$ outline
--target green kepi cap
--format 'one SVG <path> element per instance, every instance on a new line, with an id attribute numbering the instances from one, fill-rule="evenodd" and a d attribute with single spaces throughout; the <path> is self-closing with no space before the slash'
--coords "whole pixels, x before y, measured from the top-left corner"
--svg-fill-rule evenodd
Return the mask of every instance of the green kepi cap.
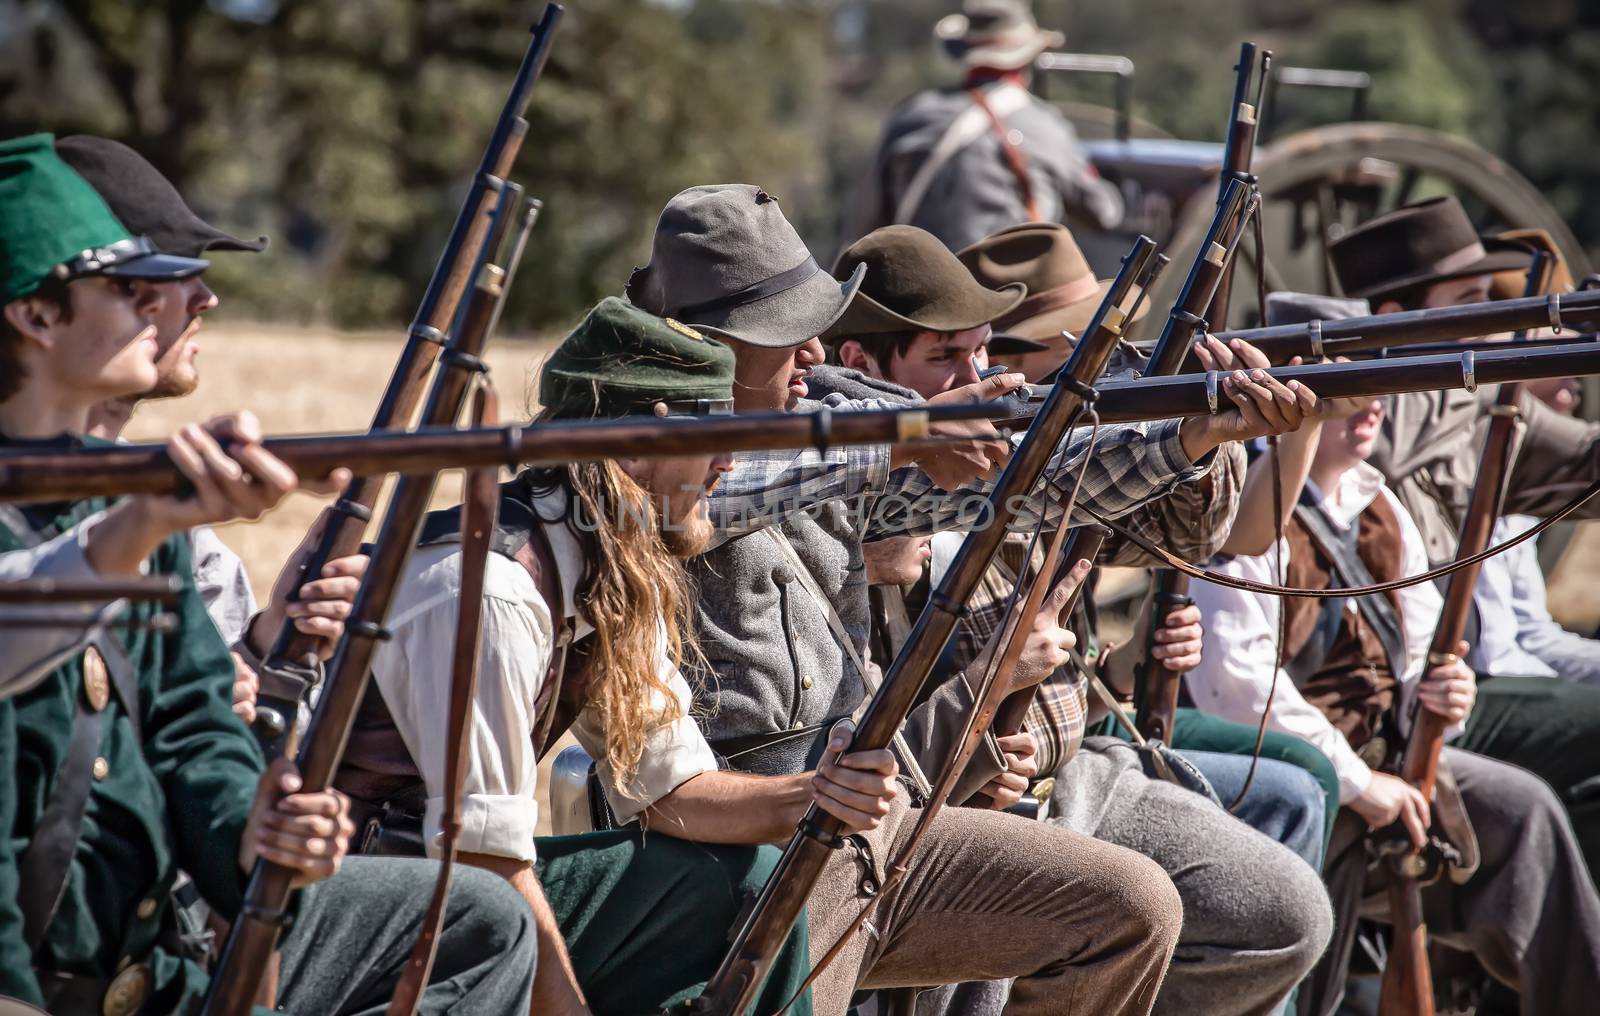
<path id="1" fill-rule="evenodd" d="M 39 133 L 0 142 L 0 305 L 33 293 L 52 277 L 68 280 L 94 274 L 156 279 L 177 279 L 197 274 L 209 266 L 207 261 L 159 254 L 147 239 L 131 237 L 93 188 L 58 157 L 50 134 Z"/>
<path id="2" fill-rule="evenodd" d="M 699 414 L 731 411 L 735 355 L 726 345 L 674 320 L 655 316 L 613 296 L 595 306 L 552 354 L 541 372 L 539 399 L 550 415 L 569 418 Z"/>

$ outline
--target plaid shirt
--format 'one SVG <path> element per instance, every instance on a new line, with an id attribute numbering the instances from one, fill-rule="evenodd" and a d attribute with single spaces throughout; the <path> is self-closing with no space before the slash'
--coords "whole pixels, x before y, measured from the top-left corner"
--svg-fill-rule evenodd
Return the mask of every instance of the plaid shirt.
<path id="1" fill-rule="evenodd" d="M 891 469 L 887 444 L 828 449 L 761 451 L 736 455 L 734 468 L 709 495 L 709 512 L 719 543 L 827 501 L 845 500 L 864 542 L 900 535 L 921 535 L 950 529 L 967 529 L 989 517 L 988 496 L 994 484 L 981 480 L 951 492 L 939 488 L 916 466 Z M 1209 472 L 1210 464 L 1194 465 L 1183 450 L 1176 420 L 1150 424 L 1102 426 L 1086 469 L 1072 525 L 1093 521 L 1086 508 L 1111 519 L 1126 515 L 1142 503 Z M 1061 522 L 1062 500 L 1073 486 L 1090 433 L 1082 427 L 1071 431 L 1046 470 L 1056 489 L 1045 491 L 1051 481 L 1044 478 L 1022 505 L 1012 526 L 1018 529 L 1035 527 L 1042 507 L 1047 525 Z M 872 399 L 854 401 L 832 394 L 821 403 L 834 410 L 905 408 L 901 403 Z"/>

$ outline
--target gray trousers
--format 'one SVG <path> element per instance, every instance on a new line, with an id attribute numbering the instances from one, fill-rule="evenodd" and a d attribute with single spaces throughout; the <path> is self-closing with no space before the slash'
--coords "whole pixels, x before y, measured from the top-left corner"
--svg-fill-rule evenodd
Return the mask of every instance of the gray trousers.
<path id="1" fill-rule="evenodd" d="M 1478 840 L 1481 865 L 1467 885 L 1456 885 L 1444 878 L 1421 892 L 1429 938 L 1474 954 L 1490 975 L 1519 991 L 1522 1014 L 1589 1012 L 1600 995 L 1600 902 L 1560 800 L 1542 779 L 1516 766 L 1447 746 L 1443 753 L 1457 784 Z M 1337 1004 L 1355 912 L 1381 918 L 1387 909 L 1380 871 L 1366 881 L 1366 907 L 1338 891 L 1340 927 L 1335 943 L 1313 979 L 1315 1008 L 1305 1006 L 1306 1014 L 1332 1012 Z M 1358 880 L 1367 865 L 1362 838 L 1347 834 L 1353 823 L 1348 810 L 1342 812 L 1327 870 L 1330 884 L 1348 883 L 1352 867 Z"/>
<path id="2" fill-rule="evenodd" d="M 1198 794 L 1147 776 L 1132 745 L 1112 738 L 1094 738 L 1056 773 L 1051 823 L 1142 854 L 1157 863 L 1171 879 L 1183 902 L 1183 924 L 1170 966 L 1152 1011 L 1176 1014 L 1265 1014 L 1280 1006 L 1320 956 L 1333 930 L 1332 911 L 1318 874 L 1290 850 L 1239 821 Z M 922 996 L 918 1013 L 950 1012 L 973 1016 L 1001 1011 L 1005 984 L 966 984 Z M 1307 793 L 1317 792 L 1315 781 L 1307 777 Z"/>
<path id="3" fill-rule="evenodd" d="M 883 895 L 867 929 L 856 933 L 840 958 L 814 986 L 814 1011 L 821 1016 L 841 1016 L 854 989 L 929 986 L 951 982 L 1017 978 L 1005 1010 L 1012 1014 L 1080 1014 L 1090 1016 L 1149 1013 L 1183 918 L 1178 895 L 1160 866 L 1132 852 L 1061 828 L 1007 814 L 947 807 L 936 817 L 902 884 Z M 866 901 L 859 889 L 862 872 L 855 850 L 835 850 L 807 906 L 813 963 L 838 939 Z M 869 837 L 879 873 L 909 836 L 912 812 L 899 801 L 882 827 Z"/>
<path id="4" fill-rule="evenodd" d="M 438 864 L 419 859 L 353 856 L 345 859 L 339 873 L 304 890 L 295 924 L 283 942 L 279 990 L 279 1011 L 301 1016 L 365 1016 L 384 1013 L 426 911 Z M 536 955 L 535 929 L 531 910 L 506 880 L 482 869 L 457 864 L 430 981 L 417 1009 L 420 1014 L 505 1016 L 528 1012 Z"/>

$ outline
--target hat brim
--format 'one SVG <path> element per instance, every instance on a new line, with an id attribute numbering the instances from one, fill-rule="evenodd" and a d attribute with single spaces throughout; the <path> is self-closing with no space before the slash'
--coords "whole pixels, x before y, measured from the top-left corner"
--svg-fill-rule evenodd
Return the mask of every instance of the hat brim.
<path id="1" fill-rule="evenodd" d="M 1498 273 L 1519 268 L 1526 270 L 1532 259 L 1532 252 L 1525 247 L 1521 249 L 1508 249 L 1490 252 L 1484 258 L 1455 270 L 1444 272 L 1423 272 L 1393 280 L 1387 280 L 1382 284 L 1344 293 L 1347 297 L 1368 299 L 1375 306 L 1385 298 L 1415 288 L 1472 276 Z"/>
<path id="2" fill-rule="evenodd" d="M 1031 353 L 1048 351 L 1051 347 L 1043 342 L 1020 337 L 1009 333 L 993 334 L 986 346 L 990 359 L 999 356 L 1013 356 Z"/>
<path id="3" fill-rule="evenodd" d="M 1017 307 L 1027 297 L 1026 287 L 1021 283 L 1010 283 L 997 290 L 992 290 L 972 280 L 973 291 L 966 296 L 973 304 L 969 311 L 958 314 L 913 317 L 896 312 L 865 293 L 859 294 L 846 311 L 822 337 L 829 342 L 850 336 L 895 331 L 910 331 L 959 332 L 989 324 Z"/>
<path id="4" fill-rule="evenodd" d="M 796 346 L 823 335 L 843 316 L 856 298 L 865 276 L 866 265 L 859 265 L 848 280 L 840 282 L 821 269 L 804 282 L 780 293 L 733 309 L 712 319 L 689 320 L 684 323 L 713 336 L 768 348 L 784 348 Z"/>
<path id="5" fill-rule="evenodd" d="M 198 275 L 211 266 L 208 260 L 159 253 L 155 253 L 104 266 L 92 274 L 116 277 L 161 280 L 178 280 Z"/>
<path id="6" fill-rule="evenodd" d="M 1051 348 L 1056 348 L 1063 331 L 1078 335 L 1090 324 L 1114 281 L 1109 279 L 1099 281 L 1094 295 L 1066 306 L 1047 311 L 1034 317 L 1007 324 L 1005 334 L 1044 343 Z M 1129 323 L 1142 320 L 1149 310 L 1149 301 L 1140 299 L 1139 287 L 1130 287 L 1129 298 L 1138 301 L 1136 309 Z"/>
<path id="7" fill-rule="evenodd" d="M 968 68 L 985 67 L 1003 70 L 1019 69 L 1030 64 L 1044 51 L 1065 46 L 1065 36 L 1057 31 L 1039 28 L 1030 37 L 1005 45 L 983 45 L 969 46 L 965 39 L 970 30 L 970 21 L 964 14 L 952 14 L 941 18 L 935 25 L 934 36 L 949 54 Z"/>
<path id="8" fill-rule="evenodd" d="M 260 253 L 269 245 L 269 238 L 263 235 L 252 241 L 246 241 L 219 230 L 214 230 L 212 236 L 204 238 L 198 253 L 215 250 Z"/>

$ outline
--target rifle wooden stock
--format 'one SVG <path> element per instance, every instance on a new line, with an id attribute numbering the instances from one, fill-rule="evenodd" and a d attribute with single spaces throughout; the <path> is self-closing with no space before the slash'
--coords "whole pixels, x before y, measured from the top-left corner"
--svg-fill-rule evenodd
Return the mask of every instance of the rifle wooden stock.
<path id="1" fill-rule="evenodd" d="M 564 7 L 551 2 L 535 26 L 508 94 L 442 253 L 433 272 L 370 427 L 374 431 L 408 427 L 431 369 L 443 348 L 463 296 L 480 266 L 502 183 L 508 178 L 527 132 L 526 112 L 533 86 L 542 73 Z M 306 562 L 306 574 L 317 575 L 328 562 L 357 552 L 382 486 L 382 477 L 358 472 L 338 500 L 326 510 L 323 534 Z M 267 667 L 315 662 L 316 642 L 287 620 L 276 636 L 265 661 Z M 299 598 L 295 589 L 289 599 Z"/>
<path id="2" fill-rule="evenodd" d="M 859 723 L 849 750 L 858 751 L 887 747 L 903 723 L 955 627 L 963 605 L 976 588 L 1002 542 L 1018 507 L 1014 502 L 1034 489 L 1083 402 L 1077 392 L 1099 375 L 1126 322 L 1121 308 L 1135 278 L 1142 277 L 1154 254 L 1155 242 L 1141 236 L 1122 267 L 1036 420 L 1012 456 L 989 496 L 991 524 L 970 532 Z M 844 827 L 814 805 L 807 812 L 748 917 L 737 930 L 731 948 L 701 996 L 692 1003 L 693 1011 L 728 1016 L 743 1016 L 803 908 Z"/>
<path id="3" fill-rule="evenodd" d="M 1257 347 L 1274 363 L 1283 363 L 1295 356 L 1318 358 L 1405 345 L 1459 341 L 1465 339 L 1552 327 L 1566 328 L 1581 332 L 1594 331 L 1600 323 L 1600 289 L 1570 292 L 1350 318 L 1230 331 L 1216 335 L 1225 342 L 1238 337 Z M 1196 370 L 1199 362 L 1191 357 L 1185 367 Z"/>
<path id="4" fill-rule="evenodd" d="M 1309 385 L 1319 398 L 1364 398 L 1405 393 L 1600 374 L 1600 344 L 1592 341 L 1548 346 L 1530 343 L 1480 345 L 1458 355 L 1436 355 L 1271 368 L 1266 372 L 1284 383 L 1293 380 Z M 1121 378 L 1099 382 L 1097 409 L 1102 423 L 1128 423 L 1210 415 L 1232 408 L 1220 388 L 1221 374 L 1215 372 L 1144 378 Z M 1044 386 L 1028 386 L 1021 397 L 1006 397 L 1006 424 L 1021 427 L 1036 415 L 1044 394 Z M 3 496 L 3 460 L 0 456 L 0 500 Z"/>
<path id="5" fill-rule="evenodd" d="M 978 419 L 1000 420 L 1011 413 L 998 403 L 976 404 L 838 413 L 780 413 L 672 418 L 640 417 L 598 420 L 547 420 L 525 426 L 461 429 L 438 426 L 409 431 L 277 437 L 264 440 L 263 445 L 304 479 L 322 479 L 341 465 L 366 474 L 423 474 L 451 468 L 544 466 L 621 457 L 642 457 L 906 442 L 929 438 L 930 423 Z M 99 496 L 183 493 L 186 485 L 161 444 L 92 447 L 57 453 L 0 453 L 0 502 L 52 501 Z"/>
<path id="6" fill-rule="evenodd" d="M 1393 935 L 1381 985 L 1380 1016 L 1433 1016 L 1435 1009 L 1418 880 L 1424 869 L 1420 851 L 1413 849 L 1389 859 L 1388 887 Z M 1521 384 L 1504 384 L 1490 410 L 1491 418 L 1459 537 L 1456 558 L 1457 562 L 1487 550 L 1500 511 L 1514 455 Z M 1458 661 L 1457 651 L 1471 613 L 1481 562 L 1467 565 L 1450 576 L 1426 663 L 1428 669 Z M 1400 775 L 1432 803 L 1447 722 L 1443 716 L 1419 706 L 1404 752 Z M 1544 255 L 1539 255 L 1529 269 L 1527 292 L 1536 294 L 1543 285 Z"/>
<path id="7" fill-rule="evenodd" d="M 32 578 L 0 581 L 0 605 L 30 605 L 53 603 L 77 603 L 110 601 L 122 599 L 156 602 L 169 605 L 175 603 L 183 588 L 182 580 L 175 576 L 151 576 L 125 579 L 71 580 Z"/>
<path id="8" fill-rule="evenodd" d="M 1246 41 L 1241 46 L 1238 62 L 1235 67 L 1236 79 L 1220 174 L 1218 200 L 1220 204 L 1226 201 L 1230 184 L 1235 182 L 1248 188 L 1253 187 L 1256 181 L 1252 169 L 1262 96 L 1270 65 L 1271 53 L 1263 54 L 1260 79 L 1255 99 L 1251 101 L 1250 88 L 1257 64 L 1257 46 Z M 1226 327 L 1230 303 L 1233 266 L 1231 261 L 1222 273 L 1210 303 L 1204 314 L 1206 320 L 1220 327 Z M 1175 373 L 1178 368 L 1175 363 L 1173 368 L 1162 373 Z"/>

